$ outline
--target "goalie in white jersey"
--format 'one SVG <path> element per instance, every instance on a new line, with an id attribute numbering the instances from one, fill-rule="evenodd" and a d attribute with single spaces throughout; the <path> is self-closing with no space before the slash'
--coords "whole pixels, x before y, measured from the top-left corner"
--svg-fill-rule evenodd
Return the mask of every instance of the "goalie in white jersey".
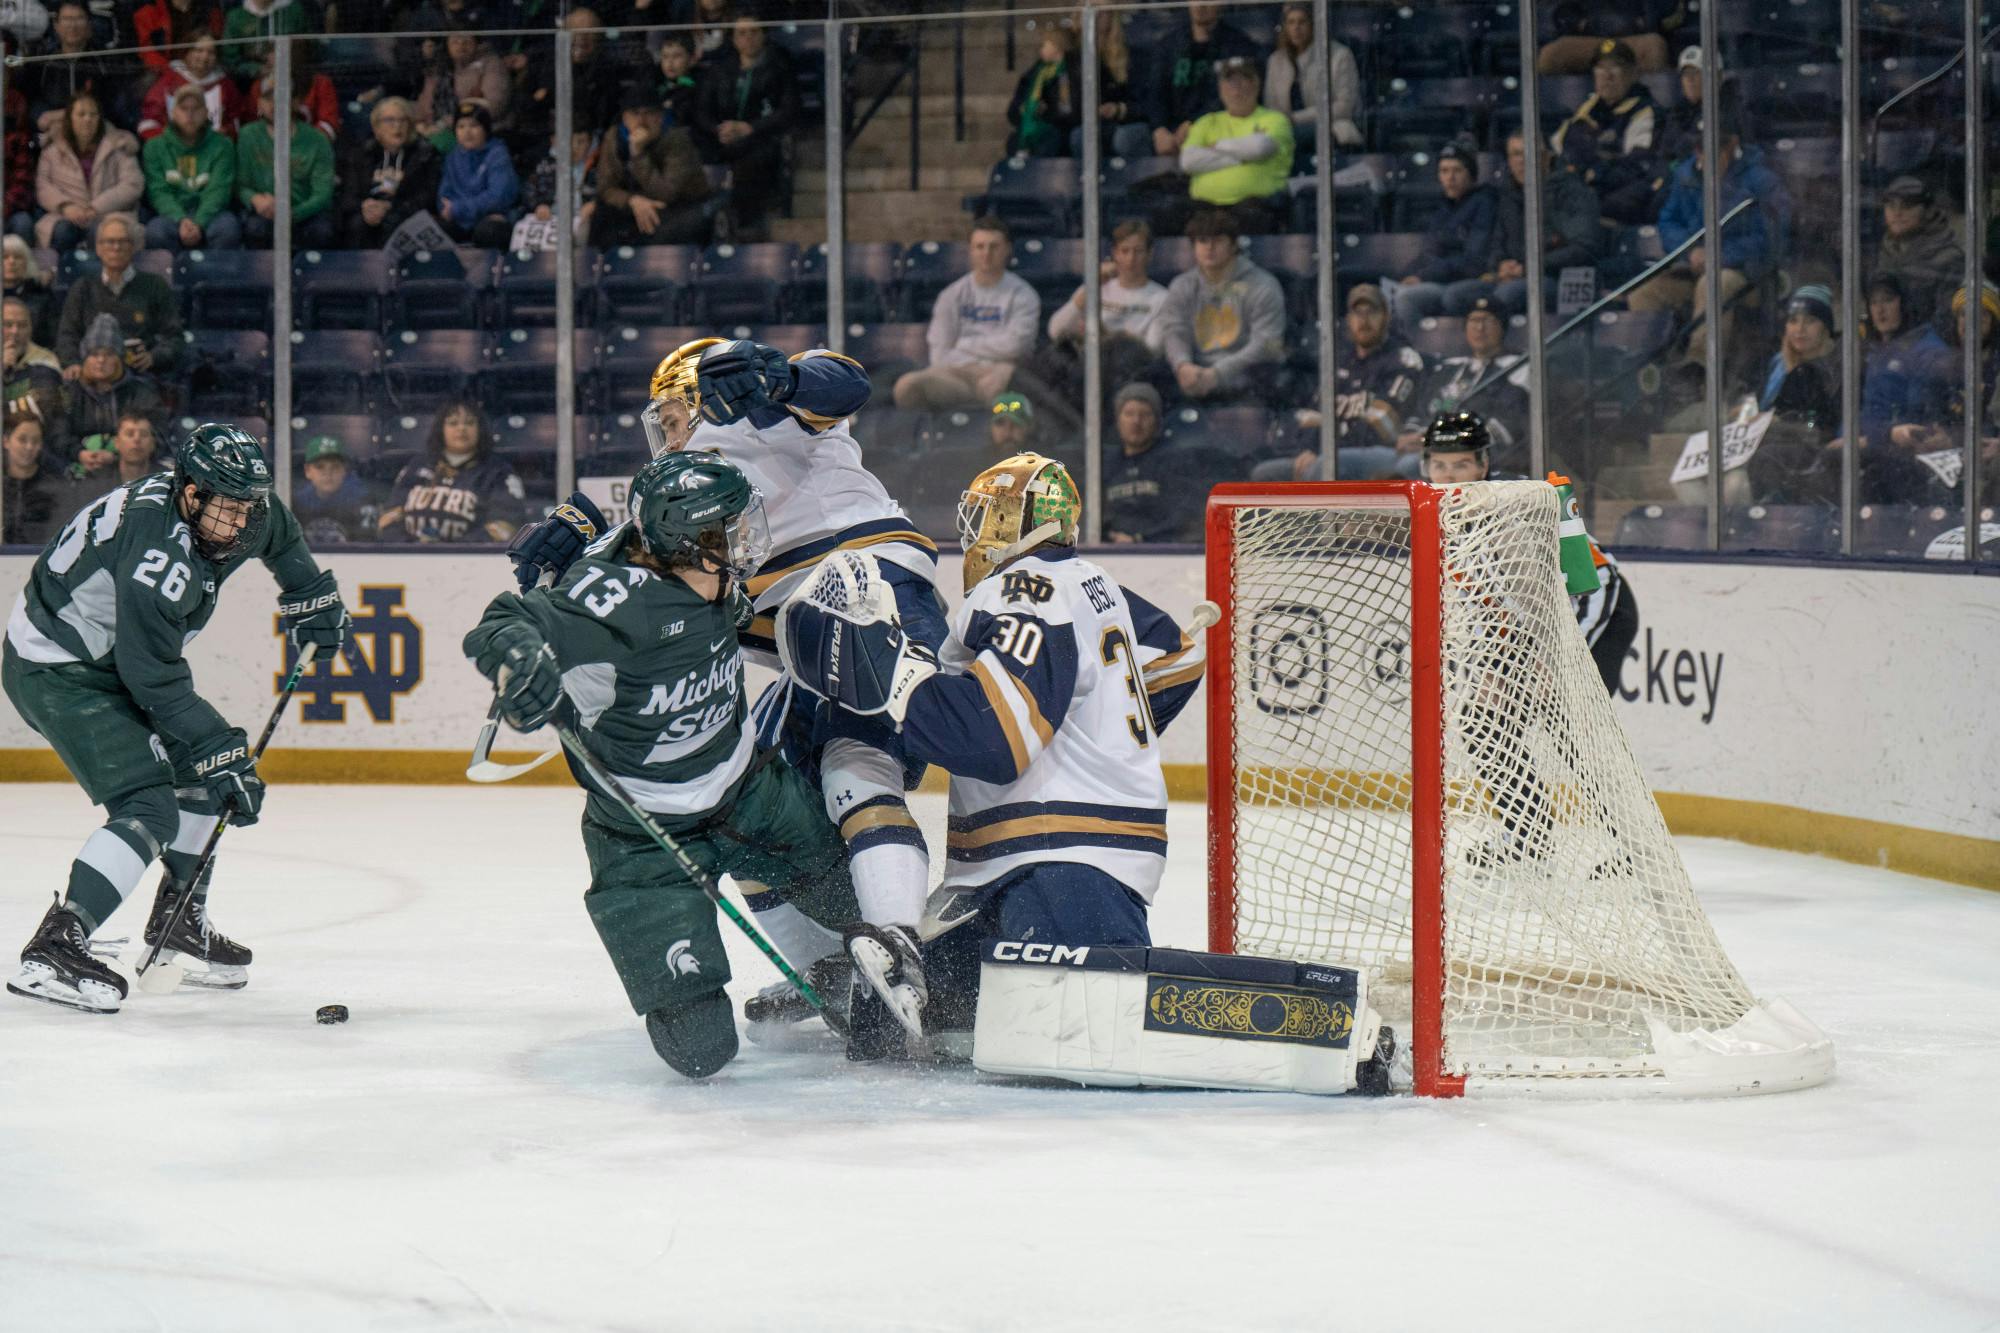
<path id="1" fill-rule="evenodd" d="M 899 640 L 901 629 L 870 613 L 882 567 L 862 553 L 832 558 L 780 611 L 778 646 L 787 668 L 802 685 L 849 708 L 883 711 L 899 723 L 906 753 L 952 773 L 947 873 L 924 953 L 932 1030 L 969 1028 L 978 986 L 980 945 L 990 939 L 1081 945 L 1148 946 L 1147 909 L 1160 885 L 1167 847 L 1166 804 L 1158 735 L 1182 710 L 1204 674 L 1203 647 L 1168 616 L 1074 552 L 1080 503 L 1074 482 L 1060 462 L 1023 453 L 982 471 L 963 495 L 959 516 L 967 595 L 938 657 Z"/>

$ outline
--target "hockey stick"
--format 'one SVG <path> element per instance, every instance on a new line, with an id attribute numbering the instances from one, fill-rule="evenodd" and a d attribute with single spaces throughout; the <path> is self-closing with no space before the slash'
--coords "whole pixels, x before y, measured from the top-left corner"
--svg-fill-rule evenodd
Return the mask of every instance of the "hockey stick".
<path id="1" fill-rule="evenodd" d="M 738 927 L 810 1005 L 824 1017 L 828 1010 L 824 999 L 722 892 L 715 879 L 694 862 L 687 852 L 646 813 L 640 809 L 618 781 L 587 750 L 578 734 L 569 726 L 559 725 L 556 730 L 564 746 L 589 777 L 636 823 L 675 860 L 681 871 Z"/>
<path id="2" fill-rule="evenodd" d="M 495 696 L 475 745 L 464 776 L 471 782 L 488 784 L 508 781 L 534 769 L 560 753 L 560 748 L 550 750 L 524 763 L 513 765 L 502 764 L 491 760 L 490 754 L 499 724 L 500 698 L 496 687 Z"/>
<path id="3" fill-rule="evenodd" d="M 140 990 L 150 994 L 163 994 L 178 988 L 187 971 L 176 964 L 158 964 L 158 959 L 167 941 L 178 927 L 214 857 L 222 834 L 229 825 L 229 814 L 234 805 L 226 803 L 203 847 L 201 854 L 188 880 L 187 889 L 164 924 L 159 937 L 135 971 Z M 301 680 L 317 653 L 318 644 L 307 643 L 300 649 L 294 665 L 284 681 L 279 698 L 250 755 L 252 766 L 261 758 Z"/>

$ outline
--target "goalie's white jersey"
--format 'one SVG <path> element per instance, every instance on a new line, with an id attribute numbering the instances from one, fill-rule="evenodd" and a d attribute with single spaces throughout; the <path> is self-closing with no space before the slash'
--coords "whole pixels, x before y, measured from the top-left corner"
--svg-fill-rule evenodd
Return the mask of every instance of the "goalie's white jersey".
<path id="1" fill-rule="evenodd" d="M 1160 884 L 1166 848 L 1166 800 L 1159 734 L 1191 697 L 1204 668 L 1203 649 L 1164 614 L 1067 548 L 1045 548 L 1013 563 L 976 585 L 957 613 L 939 661 L 944 669 L 914 692 L 904 724 L 907 745 L 952 773 L 946 884 L 965 888 L 985 884 L 1021 867 L 1054 861 L 1081 861 L 1106 872 L 1150 902 Z"/>
<path id="2" fill-rule="evenodd" d="M 870 390 L 865 371 L 853 360 L 821 349 L 792 357 L 798 381 L 790 401 L 761 408 L 725 427 L 702 421 L 691 435 L 687 448 L 715 452 L 736 465 L 761 492 L 770 529 L 772 555 L 747 585 L 758 614 L 744 635 L 744 646 L 767 665 L 774 665 L 771 613 L 825 555 L 836 549 L 868 549 L 873 555 L 935 581 L 937 546 L 914 528 L 907 515 L 863 463 L 861 448 L 851 431 L 851 414 L 865 404 Z"/>

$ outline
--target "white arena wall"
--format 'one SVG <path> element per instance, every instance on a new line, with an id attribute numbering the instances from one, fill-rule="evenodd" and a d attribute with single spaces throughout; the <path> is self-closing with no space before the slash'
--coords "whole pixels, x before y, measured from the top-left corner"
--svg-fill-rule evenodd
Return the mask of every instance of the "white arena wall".
<path id="1" fill-rule="evenodd" d="M 1986 677 L 2000 651 L 2000 577 L 1836 567 L 1632 559 L 1624 561 L 1643 620 L 1623 677 L 1619 715 L 1674 830 L 1808 851 L 2000 889 L 2000 694 Z M 354 659 L 315 668 L 266 759 L 274 781 L 457 782 L 491 696 L 457 646 L 489 598 L 512 583 L 501 555 L 331 553 L 327 556 L 357 622 Z M 232 577 L 217 615 L 190 651 L 199 688 L 231 718 L 254 732 L 272 703 L 283 668 L 271 579 L 259 565 Z M 1193 554 L 1105 554 L 1100 561 L 1118 578 L 1183 619 L 1202 592 L 1203 562 Z M 0 781 L 62 780 L 61 765 L 0 697 Z M 1203 733 L 1199 700 L 1165 740 L 1175 794 L 1195 799 L 1203 793 Z M 0 607 L 11 608 L 33 560 L 26 556 L 0 556 Z M 959 576 L 953 555 L 941 575 L 955 603 Z M 522 780 L 567 782 L 558 764 Z"/>

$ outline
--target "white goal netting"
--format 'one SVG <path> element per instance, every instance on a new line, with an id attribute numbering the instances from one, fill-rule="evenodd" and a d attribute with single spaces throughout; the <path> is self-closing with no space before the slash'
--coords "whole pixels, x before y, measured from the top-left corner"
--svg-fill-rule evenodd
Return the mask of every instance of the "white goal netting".
<path id="1" fill-rule="evenodd" d="M 1386 1013 L 1411 1008 L 1413 921 L 1427 895 L 1442 911 L 1443 1070 L 1456 1077 L 1656 1077 L 1658 1031 L 1722 1033 L 1756 1005 L 1702 912 L 1578 629 L 1557 563 L 1558 495 L 1543 482 L 1512 482 L 1442 489 L 1436 522 L 1414 514 L 1403 493 L 1232 504 L 1227 541 L 1211 548 L 1211 592 L 1225 584 L 1232 681 L 1218 702 L 1233 790 L 1210 815 L 1224 829 L 1211 875 L 1226 891 L 1236 952 L 1358 963 L 1381 969 Z M 1441 712 L 1441 765 L 1413 763 L 1413 680 L 1418 707 Z M 1435 579 L 1435 634 L 1412 622 L 1413 570 Z M 1441 830 L 1442 872 L 1426 867 L 1413 827 Z M 1438 545 L 1442 561 L 1413 560 L 1413 540 Z"/>

